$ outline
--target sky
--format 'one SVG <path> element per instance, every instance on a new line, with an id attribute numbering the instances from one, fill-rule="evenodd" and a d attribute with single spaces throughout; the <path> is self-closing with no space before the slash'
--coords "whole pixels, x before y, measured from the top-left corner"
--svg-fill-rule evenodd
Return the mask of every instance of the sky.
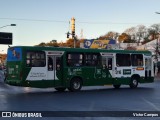
<path id="1" fill-rule="evenodd" d="M 83 29 L 83 37 L 87 39 L 93 39 L 105 34 L 110 31 L 113 31 L 121 33 L 127 29 L 127 28 L 134 27 L 138 25 L 144 25 L 148 27 L 156 23 L 160 23 L 160 14 L 155 14 L 155 12 L 160 12 L 160 0 L 0 0 L 0 27 L 12 24 L 16 24 L 16 26 L 9 26 L 2 28 L 0 28 L 0 32 L 9 32 L 13 33 L 13 43 L 11 46 L 21 45 L 24 46 L 31 46 L 36 45 L 42 42 L 46 43 L 52 40 L 56 40 L 59 42 L 66 42 L 67 38 L 66 39 L 66 34 L 70 29 L 69 22 L 73 16 L 75 19 L 76 35 L 81 38 L 81 32 Z M 8 45 L 0 45 L 0 53 L 6 53 Z"/>

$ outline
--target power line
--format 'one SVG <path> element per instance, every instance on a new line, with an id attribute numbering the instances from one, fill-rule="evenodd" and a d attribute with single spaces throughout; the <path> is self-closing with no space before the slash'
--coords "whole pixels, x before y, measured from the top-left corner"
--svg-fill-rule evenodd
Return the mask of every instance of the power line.
<path id="1" fill-rule="evenodd" d="M 51 22 L 64 23 L 68 23 L 68 21 L 56 20 L 48 20 L 42 19 L 44 20 L 40 19 L 30 19 L 16 18 L 0 18 L 0 19 L 9 20 L 13 20 L 24 21 L 37 22 Z M 111 25 L 116 24 L 136 24 L 134 25 L 141 24 L 154 24 L 152 23 L 120 23 L 106 22 L 99 22 L 85 21 L 76 21 L 76 23 L 83 24 L 113 24 Z"/>
<path id="2" fill-rule="evenodd" d="M 77 21 L 77 23 L 92 24 L 153 24 L 151 23 L 119 23 L 107 22 L 87 22 Z"/>
<path id="3" fill-rule="evenodd" d="M 10 20 L 14 20 L 25 21 L 29 21 L 42 22 L 60 22 L 63 23 L 61 22 L 66 23 L 69 21 L 65 21 L 55 20 L 47 20 L 33 19 L 28 19 L 14 18 L 0 18 L 1 19 Z"/>

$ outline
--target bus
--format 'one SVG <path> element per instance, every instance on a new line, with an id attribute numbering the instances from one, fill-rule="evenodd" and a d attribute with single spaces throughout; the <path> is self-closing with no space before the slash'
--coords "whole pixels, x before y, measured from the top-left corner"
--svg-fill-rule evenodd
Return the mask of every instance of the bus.
<path id="1" fill-rule="evenodd" d="M 120 88 L 121 85 L 129 85 L 130 88 L 137 88 L 139 83 L 149 83 L 154 82 L 154 72 L 152 56 L 151 52 L 147 51 L 120 50 L 93 49 L 75 48 L 69 48 L 49 47 L 27 46 L 16 46 L 8 48 L 7 59 L 7 73 L 5 83 L 10 85 L 27 87 L 46 88 L 52 87 L 59 91 L 65 91 L 66 87 L 70 91 L 77 91 L 81 90 L 82 86 L 96 86 L 113 85 L 114 88 Z"/>

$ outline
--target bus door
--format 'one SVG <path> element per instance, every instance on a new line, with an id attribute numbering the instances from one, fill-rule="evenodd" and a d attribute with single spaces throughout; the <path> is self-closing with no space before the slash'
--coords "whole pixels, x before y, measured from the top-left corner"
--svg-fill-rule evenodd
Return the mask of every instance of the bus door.
<path id="1" fill-rule="evenodd" d="M 109 71 L 109 75 L 113 76 L 114 70 L 114 69 L 113 65 L 114 67 L 113 56 L 106 56 L 106 63 Z"/>
<path id="2" fill-rule="evenodd" d="M 103 66 L 102 71 L 102 80 L 103 78 L 109 82 L 106 83 L 112 83 L 112 79 L 114 76 L 114 70 L 115 72 L 114 65 L 114 58 L 113 54 L 105 53 L 101 53 L 102 57 L 102 68 Z M 105 75 L 106 73 L 106 77 L 105 79 Z"/>
<path id="3" fill-rule="evenodd" d="M 150 57 L 145 56 L 145 78 L 151 77 L 153 73 L 151 72 L 152 70 L 152 58 Z"/>
<path id="4" fill-rule="evenodd" d="M 62 67 L 63 63 L 62 65 L 62 60 L 61 56 L 63 55 L 58 55 L 57 53 L 56 56 L 54 52 L 51 52 L 51 53 L 47 55 L 47 80 L 54 80 L 54 85 L 57 83 L 57 84 L 61 84 L 61 82 L 55 82 L 55 81 L 60 80 L 62 80 L 62 76 L 63 78 L 62 73 L 62 69 L 63 71 Z"/>
<path id="5" fill-rule="evenodd" d="M 48 56 L 48 60 L 47 71 L 47 76 L 48 80 L 58 80 L 57 75 L 57 71 L 60 70 L 60 66 L 61 68 L 60 63 L 60 56 Z"/>

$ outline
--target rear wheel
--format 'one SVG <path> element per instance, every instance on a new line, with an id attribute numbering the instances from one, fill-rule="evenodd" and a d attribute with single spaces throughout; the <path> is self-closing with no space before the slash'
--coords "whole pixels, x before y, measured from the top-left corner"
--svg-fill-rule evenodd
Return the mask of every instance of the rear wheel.
<path id="1" fill-rule="evenodd" d="M 75 92 L 73 91 L 80 91 L 82 86 L 82 80 L 79 78 L 73 78 L 70 82 L 70 86 L 69 89 L 68 87 L 69 91 Z"/>
<path id="2" fill-rule="evenodd" d="M 119 89 L 121 85 L 113 85 L 115 89 Z"/>
<path id="3" fill-rule="evenodd" d="M 58 90 L 57 91 L 61 92 L 65 91 L 66 88 L 62 87 L 58 87 L 54 89 Z"/>
<path id="4" fill-rule="evenodd" d="M 131 79 L 131 82 L 129 86 L 131 87 L 129 88 L 137 88 L 138 84 L 138 78 L 135 77 Z"/>

